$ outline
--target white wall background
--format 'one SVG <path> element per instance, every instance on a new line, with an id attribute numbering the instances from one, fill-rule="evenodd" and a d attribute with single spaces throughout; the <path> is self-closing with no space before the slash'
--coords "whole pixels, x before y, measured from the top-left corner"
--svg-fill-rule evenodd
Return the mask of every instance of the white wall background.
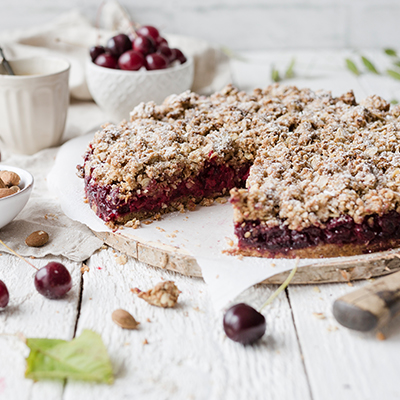
<path id="1" fill-rule="evenodd" d="M 143 24 L 153 24 L 166 32 L 196 36 L 238 50 L 310 48 L 370 48 L 397 47 L 400 39 L 400 0 L 130 0 L 119 0 L 135 20 Z M 76 8 L 93 21 L 101 1 L 91 0 L 0 0 L 0 31 L 30 27 L 51 21 L 52 18 L 72 9 Z"/>

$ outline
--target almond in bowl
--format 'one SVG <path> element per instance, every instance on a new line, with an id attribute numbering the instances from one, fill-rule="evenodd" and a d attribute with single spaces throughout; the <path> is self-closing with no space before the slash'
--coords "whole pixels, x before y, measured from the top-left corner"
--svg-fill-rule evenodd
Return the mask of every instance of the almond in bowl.
<path id="1" fill-rule="evenodd" d="M 27 171 L 23 169 L 11 166 L 4 165 L 0 165 L 0 228 L 2 228 L 13 220 L 22 210 L 28 201 L 33 187 L 34 180 L 32 175 Z"/>

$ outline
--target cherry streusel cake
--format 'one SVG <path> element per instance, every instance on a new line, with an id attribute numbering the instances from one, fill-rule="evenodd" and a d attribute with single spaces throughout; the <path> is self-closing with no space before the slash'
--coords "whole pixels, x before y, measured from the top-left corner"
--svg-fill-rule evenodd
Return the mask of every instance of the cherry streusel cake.
<path id="1" fill-rule="evenodd" d="M 205 204 L 230 192 L 234 213 L 235 233 L 238 239 L 236 253 L 253 256 L 274 257 L 327 257 L 359 254 L 388 249 L 400 245 L 400 106 L 393 107 L 379 96 L 370 96 L 358 104 L 352 92 L 335 98 L 328 92 L 273 85 L 263 90 L 257 89 L 250 95 L 228 86 L 222 91 L 208 97 L 189 92 L 171 96 L 160 106 L 151 102 L 137 106 L 131 113 L 131 120 L 117 125 L 107 125 L 97 132 L 84 157 L 84 165 L 78 168 L 85 181 L 85 192 L 92 209 L 108 224 L 136 225 L 136 221 L 170 211 L 193 207 L 197 203 Z"/>

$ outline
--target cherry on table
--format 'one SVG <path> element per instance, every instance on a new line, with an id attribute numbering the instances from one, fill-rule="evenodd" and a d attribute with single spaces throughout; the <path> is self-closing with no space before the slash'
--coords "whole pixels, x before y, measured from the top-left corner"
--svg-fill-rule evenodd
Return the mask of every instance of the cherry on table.
<path id="1" fill-rule="evenodd" d="M 102 53 L 104 54 L 100 54 L 95 60 L 94 63 L 99 66 L 112 69 L 116 69 L 118 68 L 118 64 L 116 58 L 112 55 L 108 53 Z"/>
<path id="2" fill-rule="evenodd" d="M 266 328 L 266 324 L 265 317 L 260 313 L 250 306 L 244 303 L 240 303 L 233 306 L 227 310 L 224 316 L 223 323 L 224 330 L 226 334 L 231 340 L 244 344 L 251 344 L 258 340 L 264 335 Z"/>
<path id="3" fill-rule="evenodd" d="M 0 308 L 3 308 L 7 306 L 9 301 L 9 293 L 7 287 L 3 281 L 1 279 L 0 282 Z"/>
<path id="4" fill-rule="evenodd" d="M 72 287 L 72 281 L 70 273 L 64 265 L 60 263 L 54 261 L 49 263 L 45 266 L 37 271 L 35 275 L 34 282 L 37 291 L 45 297 L 51 299 L 57 299 L 63 297 Z"/>
<path id="5" fill-rule="evenodd" d="M 155 70 L 164 69 L 168 67 L 169 62 L 167 58 L 163 55 L 159 53 L 154 53 L 146 56 L 146 60 L 147 66 L 145 67 L 149 70 Z"/>
<path id="6" fill-rule="evenodd" d="M 118 62 L 119 67 L 123 70 L 130 70 L 134 71 L 138 70 L 144 66 L 145 66 L 146 62 L 144 57 L 141 53 L 134 50 L 131 50 L 124 53 L 119 57 Z"/>

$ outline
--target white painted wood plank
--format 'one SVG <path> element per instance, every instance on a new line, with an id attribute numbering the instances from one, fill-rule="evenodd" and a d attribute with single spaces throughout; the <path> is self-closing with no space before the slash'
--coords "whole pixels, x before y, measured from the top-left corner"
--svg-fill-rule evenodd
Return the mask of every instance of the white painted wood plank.
<path id="1" fill-rule="evenodd" d="M 187 277 L 147 266 L 132 259 L 122 266 L 117 264 L 112 250 L 104 250 L 92 256 L 89 265 L 90 271 L 85 273 L 82 305 L 77 334 L 84 329 L 93 329 L 101 334 L 110 354 L 116 376 L 115 384 L 110 386 L 73 382 L 67 382 L 63 400 L 74 400 L 138 398 L 144 400 L 177 398 L 198 400 L 221 399 L 309 399 L 309 392 L 289 306 L 285 296 L 280 297 L 266 313 L 268 333 L 258 345 L 244 347 L 225 338 L 222 327 L 222 313 L 216 312 L 207 295 L 207 288 L 202 280 Z M 162 309 L 149 305 L 131 292 L 130 288 L 148 289 L 163 279 L 173 280 L 182 292 L 176 309 Z M 141 324 L 138 331 L 124 331 L 111 321 L 111 312 L 118 308 L 123 308 L 130 312 Z M 261 304 L 275 288 L 261 286 L 250 290 L 245 295 L 246 299 L 256 299 L 255 305 Z"/>
<path id="2" fill-rule="evenodd" d="M 289 294 L 295 322 L 305 360 L 306 369 L 310 382 L 314 400 L 343 400 L 394 399 L 400 398 L 400 388 L 398 384 L 398 372 L 400 348 L 400 319 L 394 320 L 383 332 L 387 337 L 386 341 L 381 341 L 376 338 L 376 332 L 370 333 L 362 333 L 349 330 L 339 325 L 334 318 L 331 311 L 334 300 L 350 291 L 368 283 L 360 282 L 351 287 L 345 284 L 331 284 L 319 285 L 318 290 L 311 286 L 295 286 L 289 287 Z M 312 313 L 323 313 L 318 316 Z M 323 315 L 326 319 L 319 319 Z"/>
<path id="3" fill-rule="evenodd" d="M 0 312 L 0 400 L 11 400 L 62 399 L 63 382 L 42 382 L 34 383 L 31 379 L 24 379 L 25 363 L 25 357 L 29 354 L 29 350 L 17 335 L 21 334 L 26 337 L 41 337 L 71 340 L 73 336 L 77 314 L 77 310 L 80 292 L 81 264 L 72 262 L 65 259 L 52 257 L 30 261 L 39 268 L 45 265 L 50 261 L 56 260 L 63 263 L 71 273 L 73 281 L 73 287 L 65 298 L 58 300 L 50 300 L 45 298 L 37 292 L 34 286 L 34 279 L 35 270 L 23 261 L 14 256 L 3 253 L 0 258 L 0 279 L 6 283 L 10 294 L 10 301 L 8 306 Z"/>

